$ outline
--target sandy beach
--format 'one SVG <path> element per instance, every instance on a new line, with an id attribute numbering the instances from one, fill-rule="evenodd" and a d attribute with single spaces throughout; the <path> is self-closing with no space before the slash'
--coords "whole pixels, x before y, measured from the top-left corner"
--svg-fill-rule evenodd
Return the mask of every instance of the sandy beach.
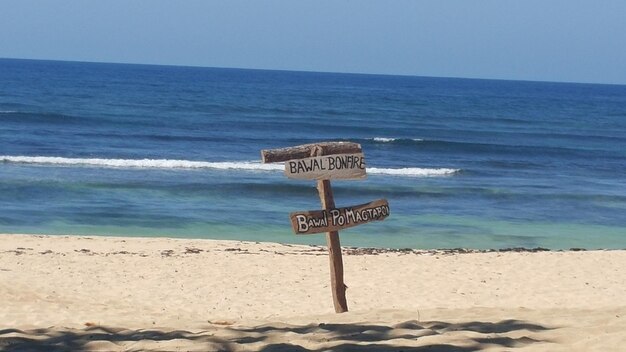
<path id="1" fill-rule="evenodd" d="M 513 350 L 552 351 L 624 351 L 626 345 L 626 251 L 546 251 L 528 252 L 390 251 L 344 250 L 344 263 L 349 313 L 334 314 L 329 283 L 328 255 L 324 247 L 228 241 L 145 238 L 19 235 L 0 235 L 0 350 L 179 351 L 315 351 L 338 350 L 401 351 L 490 351 Z"/>

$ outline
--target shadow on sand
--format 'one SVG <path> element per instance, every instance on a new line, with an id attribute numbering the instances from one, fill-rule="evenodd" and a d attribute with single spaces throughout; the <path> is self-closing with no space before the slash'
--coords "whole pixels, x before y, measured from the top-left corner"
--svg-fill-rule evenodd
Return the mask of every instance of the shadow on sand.
<path id="1" fill-rule="evenodd" d="M 28 330 L 8 329 L 0 330 L 0 351 L 174 351 L 261 351 L 265 352 L 288 351 L 302 352 L 323 351 L 432 351 L 453 352 L 478 351 L 487 348 L 511 349 L 537 343 L 549 343 L 544 339 L 528 337 L 553 328 L 516 320 L 504 320 L 496 323 L 482 322 L 449 323 L 436 321 L 420 322 L 412 320 L 391 326 L 371 324 L 324 324 L 298 325 L 271 324 L 254 327 L 220 326 L 211 326 L 196 332 L 178 330 L 174 331 L 154 329 L 138 330 L 93 326 L 84 329 L 52 328 Z M 508 333 L 517 337 L 506 336 Z"/>

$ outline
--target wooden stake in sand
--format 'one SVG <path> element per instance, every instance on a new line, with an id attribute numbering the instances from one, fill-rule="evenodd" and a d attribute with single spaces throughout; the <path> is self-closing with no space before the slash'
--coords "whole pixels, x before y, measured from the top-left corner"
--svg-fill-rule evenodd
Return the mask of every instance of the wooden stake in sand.
<path id="1" fill-rule="evenodd" d="M 355 226 L 372 221 L 385 219 L 389 214 L 389 206 L 387 201 L 383 199 L 355 206 L 336 209 L 330 179 L 364 179 L 366 174 L 364 157 L 360 145 L 356 143 L 346 142 L 323 142 L 286 148 L 267 150 L 262 150 L 261 154 L 263 163 L 280 162 L 285 162 L 285 174 L 288 178 L 317 180 L 317 188 L 323 210 L 304 211 L 291 213 L 290 218 L 295 234 L 305 234 L 326 232 L 326 238 L 329 251 L 331 286 L 335 311 L 339 313 L 348 311 L 345 292 L 347 287 L 344 283 L 343 276 L 343 263 L 338 230 Z"/>

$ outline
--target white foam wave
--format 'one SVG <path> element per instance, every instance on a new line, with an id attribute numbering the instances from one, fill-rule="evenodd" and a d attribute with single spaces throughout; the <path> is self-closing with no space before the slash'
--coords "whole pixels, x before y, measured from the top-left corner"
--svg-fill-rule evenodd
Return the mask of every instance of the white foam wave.
<path id="1" fill-rule="evenodd" d="M 215 162 L 180 160 L 164 159 L 118 159 L 84 158 L 48 157 L 40 156 L 0 156 L 0 163 L 12 163 L 67 166 L 105 167 L 112 168 L 135 168 L 158 169 L 208 169 L 231 170 L 262 171 L 283 171 L 285 166 L 281 163 L 265 164 L 255 161 L 233 161 Z M 415 177 L 431 177 L 452 175 L 460 171 L 459 169 L 439 168 L 387 168 L 367 167 L 367 173 L 374 175 L 389 175 Z"/>
<path id="2" fill-rule="evenodd" d="M 13 113 L 17 113 L 17 111 L 9 110 L 0 110 L 0 114 L 6 114 Z"/>
<path id="3" fill-rule="evenodd" d="M 33 157 L 27 156 L 0 156 L 0 162 L 52 165 L 67 166 L 90 166 L 120 168 L 147 168 L 170 169 L 191 169 L 256 170 L 264 171 L 283 170 L 285 166 L 277 164 L 261 164 L 260 162 L 246 161 L 211 162 L 182 160 L 160 159 L 116 159 L 82 158 L 48 157 L 37 156 Z"/>
<path id="4" fill-rule="evenodd" d="M 400 140 L 402 140 L 402 138 L 398 138 L 382 137 L 375 137 L 370 139 L 373 140 L 373 141 L 383 143 L 388 143 Z M 411 139 L 407 139 L 405 140 L 419 141 L 423 141 L 423 139 L 417 138 L 413 138 Z"/>
<path id="5" fill-rule="evenodd" d="M 400 168 L 396 169 L 392 168 L 384 168 L 368 167 L 366 171 L 370 174 L 393 175 L 399 176 L 422 177 L 431 177 L 452 175 L 461 171 L 460 169 L 440 168 Z"/>

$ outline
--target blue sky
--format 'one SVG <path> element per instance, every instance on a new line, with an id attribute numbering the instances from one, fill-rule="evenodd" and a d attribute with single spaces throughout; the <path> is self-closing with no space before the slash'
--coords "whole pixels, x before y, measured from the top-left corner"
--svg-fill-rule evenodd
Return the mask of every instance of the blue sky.
<path id="1" fill-rule="evenodd" d="M 160 0 L 144 1 L 121 0 L 89 1 L 82 0 L 62 1 L 0 0 L 0 57 L 229 67 L 456 77 L 610 83 L 626 84 L 626 1 L 527 0 L 523 1 L 389 1 L 352 0 L 348 1 L 164 1 Z"/>

